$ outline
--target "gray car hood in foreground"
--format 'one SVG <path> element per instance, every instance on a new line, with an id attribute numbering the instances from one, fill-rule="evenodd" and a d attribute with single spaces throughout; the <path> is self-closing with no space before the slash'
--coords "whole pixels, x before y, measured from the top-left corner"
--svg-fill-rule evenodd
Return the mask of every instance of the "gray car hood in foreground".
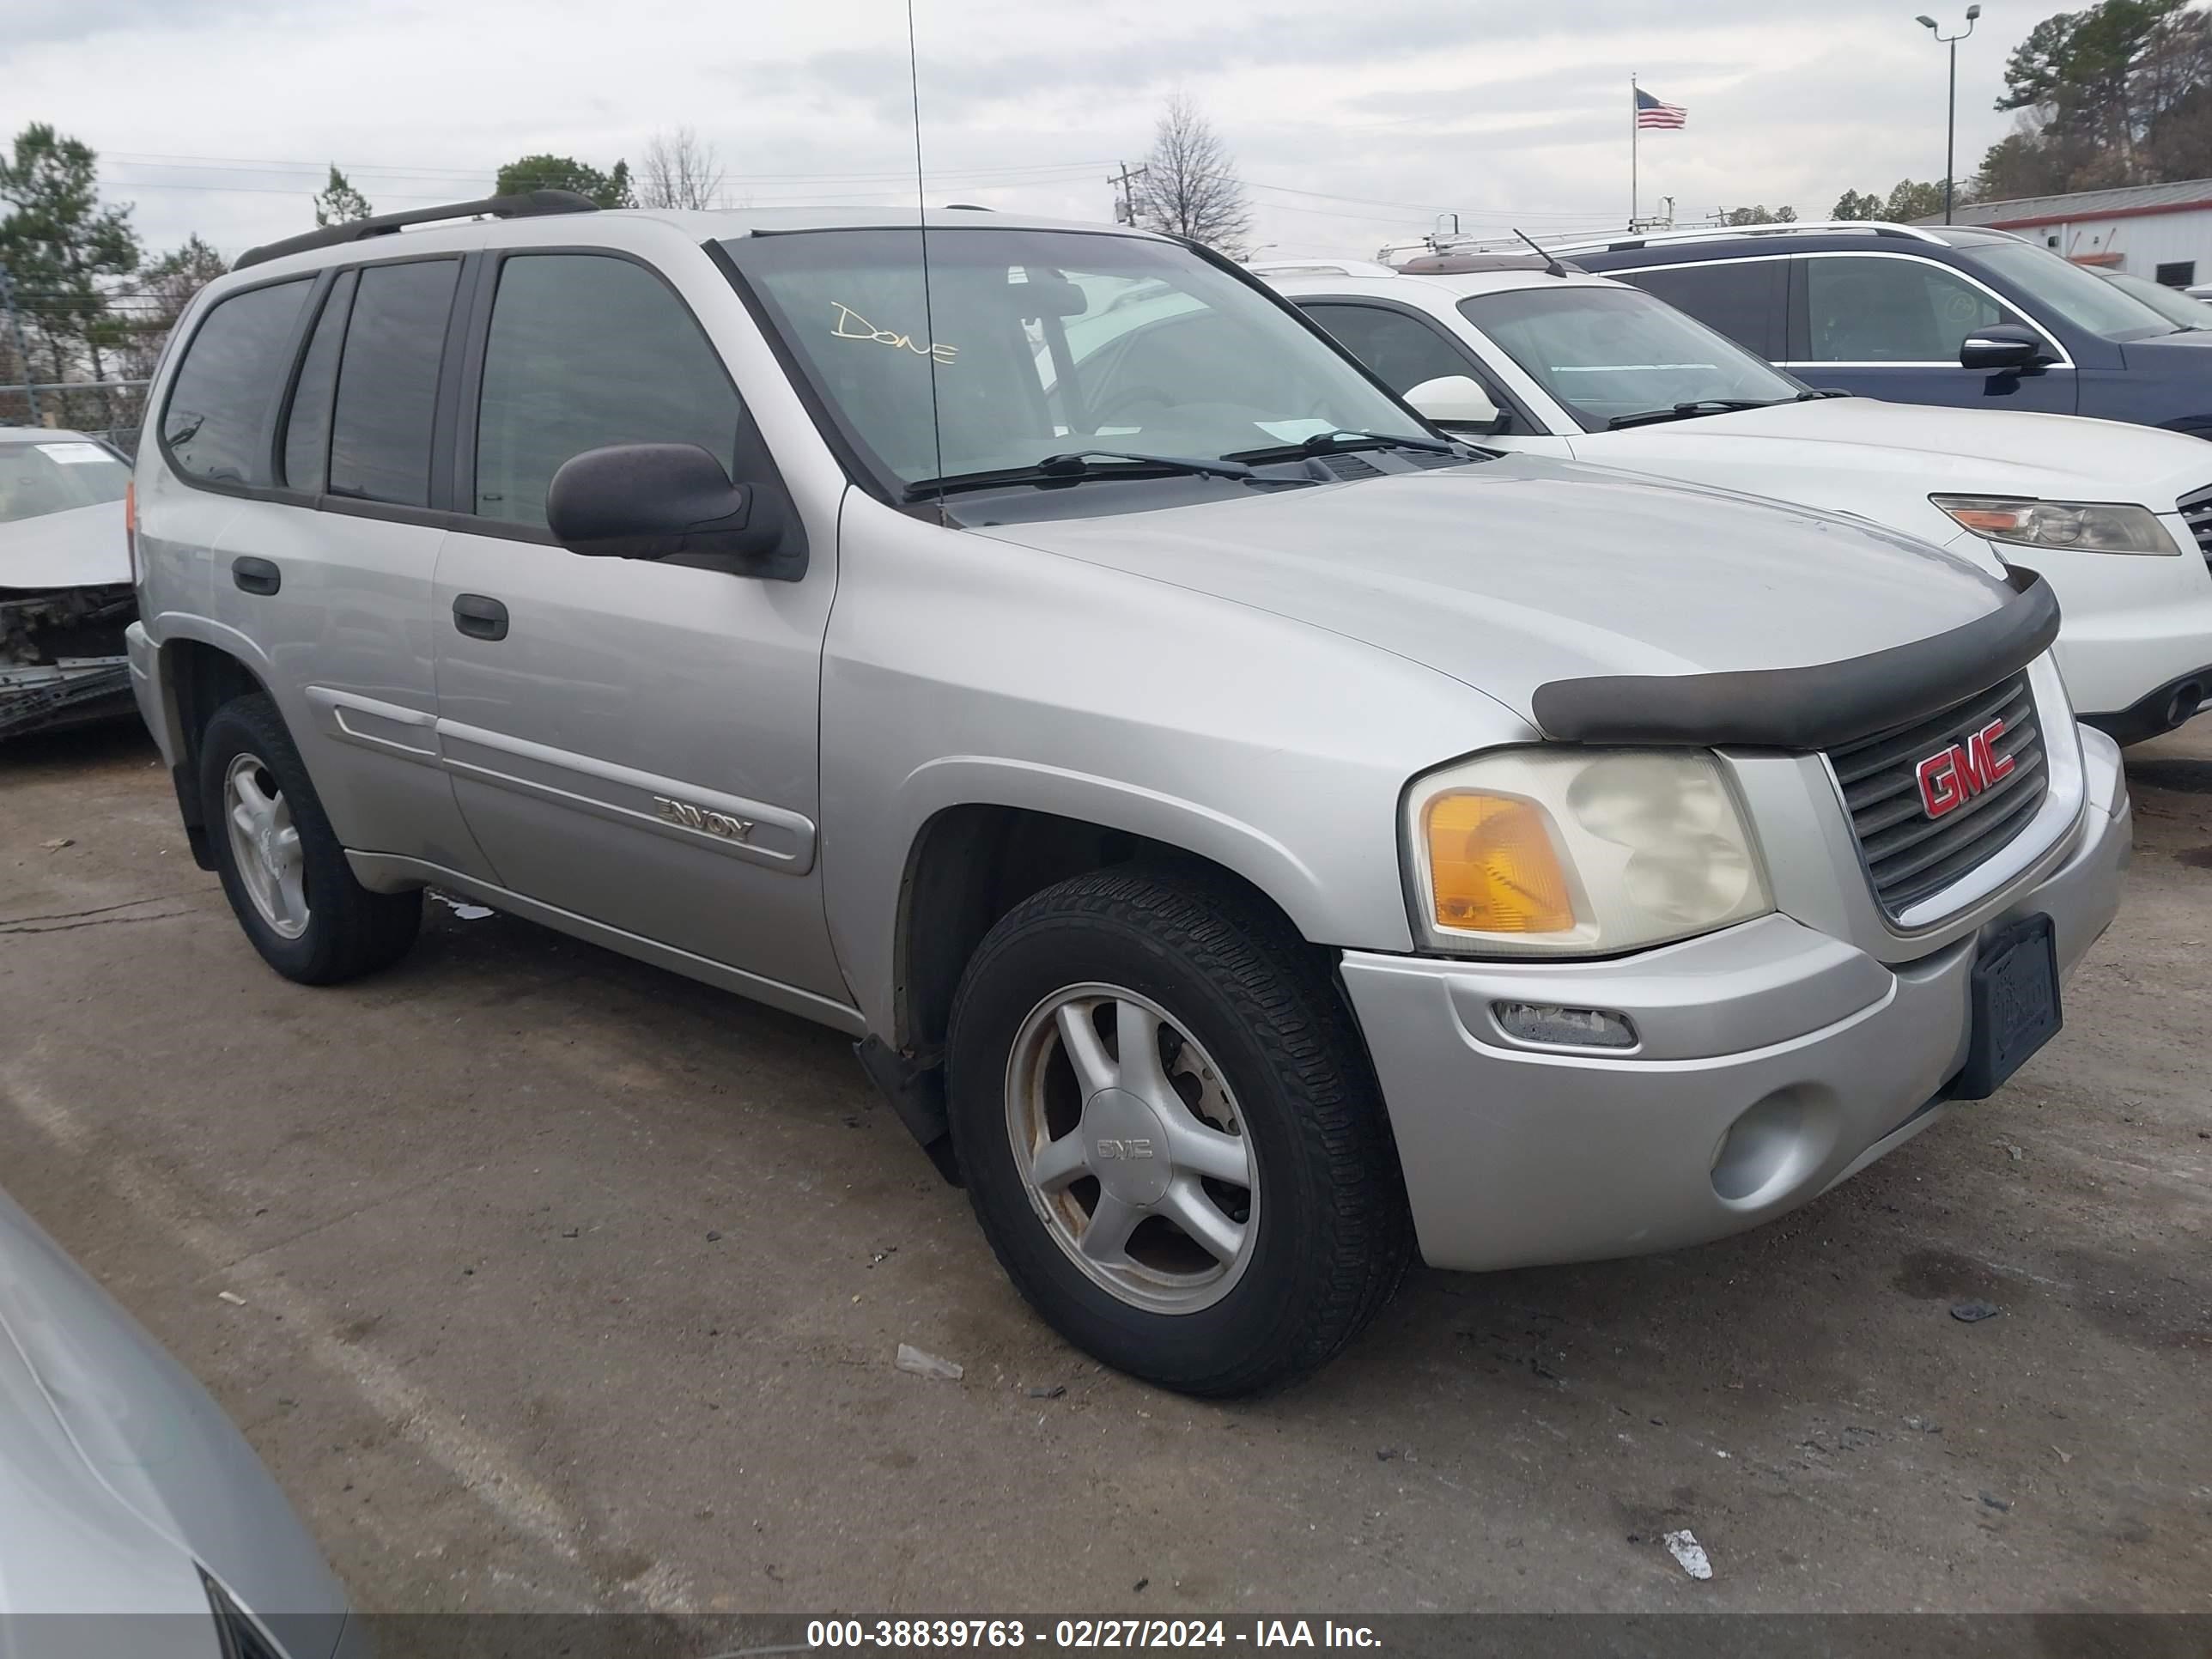
<path id="1" fill-rule="evenodd" d="M 1864 523 L 1695 486 L 1663 483 L 1606 469 L 1512 456 L 1480 465 L 1237 497 L 1170 510 L 993 526 L 978 532 L 1188 588 L 1332 630 L 1424 664 L 1491 696 L 1530 720 L 1533 692 L 1547 681 L 1599 675 L 1682 673 L 1801 666 L 1855 657 L 1947 632 L 2001 608 L 2011 596 L 2000 582 L 1934 547 Z"/>
<path id="2" fill-rule="evenodd" d="M 124 503 L 112 501 L 90 504 L 0 524 L 0 589 L 43 589 L 127 584 L 131 581 Z"/>
<path id="3" fill-rule="evenodd" d="M 214 1401 L 9 1200 L 0 1194 L 0 1656 L 75 1653 L 70 1631 L 88 1640 L 99 1622 L 24 1615 L 173 1614 L 176 1643 L 161 1650 L 137 1641 L 117 1650 L 215 1655 L 214 1628 L 194 1562 L 204 1565 L 300 1659 L 319 1659 L 336 1644 L 345 1608 L 343 1593 L 270 1476 Z"/>

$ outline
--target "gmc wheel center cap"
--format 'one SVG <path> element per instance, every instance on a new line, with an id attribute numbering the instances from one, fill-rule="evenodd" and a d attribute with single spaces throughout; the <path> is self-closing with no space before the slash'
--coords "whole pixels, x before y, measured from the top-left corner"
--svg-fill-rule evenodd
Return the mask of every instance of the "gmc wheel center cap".
<path id="1" fill-rule="evenodd" d="M 1085 1107 L 1080 1129 L 1089 1154 L 1089 1167 L 1104 1191 L 1133 1206 L 1149 1206 L 1163 1197 L 1175 1174 L 1161 1118 L 1151 1106 L 1133 1092 L 1109 1087 L 1091 1097 Z"/>

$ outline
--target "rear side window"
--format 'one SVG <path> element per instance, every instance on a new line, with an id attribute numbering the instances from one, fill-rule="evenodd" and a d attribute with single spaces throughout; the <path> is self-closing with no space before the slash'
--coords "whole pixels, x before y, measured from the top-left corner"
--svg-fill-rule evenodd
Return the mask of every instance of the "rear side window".
<path id="1" fill-rule="evenodd" d="M 217 303 L 193 335 L 172 385 L 160 429 L 170 459 L 187 477 L 208 482 L 246 485 L 266 482 L 270 431 L 297 325 L 312 283 L 302 279 L 241 292 Z"/>
<path id="2" fill-rule="evenodd" d="M 1759 356 L 1777 362 L 1785 355 L 1784 333 L 1785 264 L 1780 259 L 1754 259 L 1611 273 L 1698 319 Z"/>
<path id="3" fill-rule="evenodd" d="M 342 272 L 331 289 L 311 337 L 295 392 L 287 424 L 283 453 L 284 484 L 295 490 L 317 494 L 323 490 L 329 447 L 331 409 L 340 352 L 356 280 L 356 272 Z"/>
<path id="4" fill-rule="evenodd" d="M 546 496 L 553 475 L 566 460 L 588 449 L 622 442 L 677 442 L 697 445 L 732 471 L 740 414 L 739 399 L 713 347 L 681 301 L 650 271 L 627 260 L 585 253 L 513 256 L 502 263 L 485 350 L 476 449 L 474 512 L 485 518 L 536 526 L 546 525 Z"/>
<path id="5" fill-rule="evenodd" d="M 446 259 L 364 267 L 360 272 L 341 361 L 331 418 L 328 486 L 331 495 L 427 507 L 437 383 L 459 262 Z"/>
<path id="6" fill-rule="evenodd" d="M 1301 301 L 1301 307 L 1382 381 L 1401 396 L 1428 380 L 1446 376 L 1477 377 L 1477 371 L 1464 352 L 1431 325 L 1402 312 L 1382 307 L 1340 302 Z"/>

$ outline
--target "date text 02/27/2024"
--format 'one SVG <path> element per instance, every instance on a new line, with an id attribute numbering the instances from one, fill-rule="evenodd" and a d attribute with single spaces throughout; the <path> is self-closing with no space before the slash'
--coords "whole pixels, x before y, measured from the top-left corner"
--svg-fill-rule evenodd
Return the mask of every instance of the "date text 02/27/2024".
<path id="1" fill-rule="evenodd" d="M 1030 1645 L 1063 1650 L 1126 1650 L 1245 1647 L 1261 1649 L 1319 1648 L 1376 1650 L 1382 1644 L 1370 1626 L 1301 1619 L 1256 1620 L 1246 1629 L 1220 1620 L 1064 1619 L 1033 1628 L 1024 1620 L 833 1620 L 809 1621 L 805 1644 L 815 1650 L 1018 1649 Z"/>

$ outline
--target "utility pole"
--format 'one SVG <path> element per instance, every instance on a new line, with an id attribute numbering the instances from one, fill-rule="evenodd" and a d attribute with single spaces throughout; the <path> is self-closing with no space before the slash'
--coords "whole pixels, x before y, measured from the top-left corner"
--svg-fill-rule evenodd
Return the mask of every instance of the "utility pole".
<path id="1" fill-rule="evenodd" d="M 1146 167 L 1139 167 L 1133 171 L 1123 162 L 1117 175 L 1109 175 L 1108 183 L 1116 187 L 1115 222 L 1133 226 L 1136 222 L 1133 185 L 1134 181 L 1146 176 L 1150 169 Z"/>
<path id="2" fill-rule="evenodd" d="M 33 384 L 33 368 L 20 314 L 15 301 L 13 284 L 6 267 L 0 264 L 0 307 L 6 311 L 21 366 L 31 426 L 41 424 L 36 386 Z"/>

